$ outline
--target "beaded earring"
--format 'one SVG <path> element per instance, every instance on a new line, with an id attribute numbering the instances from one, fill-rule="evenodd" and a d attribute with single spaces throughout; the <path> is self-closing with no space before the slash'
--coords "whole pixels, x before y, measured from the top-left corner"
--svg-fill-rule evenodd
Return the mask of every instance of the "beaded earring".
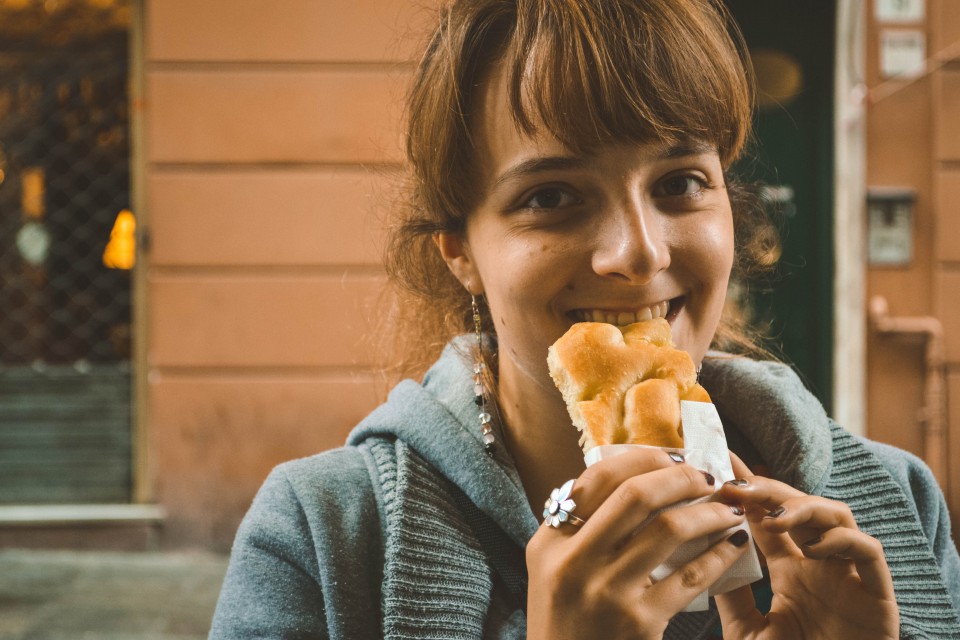
<path id="1" fill-rule="evenodd" d="M 474 399 L 479 411 L 478 419 L 480 424 L 483 444 L 487 454 L 493 456 L 496 446 L 496 441 L 493 431 L 492 418 L 487 408 L 488 394 L 485 383 L 485 375 L 486 365 L 483 358 L 481 320 L 476 296 L 471 295 L 471 301 L 476 340 L 477 358 L 473 368 L 474 374 Z"/>

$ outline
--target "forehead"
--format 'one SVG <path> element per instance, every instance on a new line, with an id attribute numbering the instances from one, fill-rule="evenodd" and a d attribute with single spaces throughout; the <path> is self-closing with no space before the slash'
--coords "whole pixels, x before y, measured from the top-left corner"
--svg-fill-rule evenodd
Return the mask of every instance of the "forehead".
<path id="1" fill-rule="evenodd" d="M 509 94 L 507 76 L 502 64 L 495 64 L 481 83 L 473 110 L 471 128 L 477 162 L 488 176 L 504 164 L 508 165 L 524 154 L 554 155 L 566 152 L 566 147 L 539 122 L 534 122 L 536 129 L 532 132 L 523 131 L 513 114 Z"/>
<path id="2" fill-rule="evenodd" d="M 554 135 L 538 120 L 533 118 L 533 130 L 525 130 L 518 122 L 511 105 L 507 75 L 501 64 L 493 66 L 479 86 L 472 111 L 471 134 L 477 168 L 484 174 L 486 185 L 496 180 L 507 168 L 519 165 L 532 158 L 589 158 L 599 156 L 602 151 L 620 147 L 630 147 L 635 158 L 638 149 L 642 150 L 641 157 L 652 160 L 683 156 L 717 153 L 716 145 L 691 136 L 679 134 L 668 139 L 624 140 L 621 145 L 599 140 L 595 146 L 587 149 L 573 150 Z"/>

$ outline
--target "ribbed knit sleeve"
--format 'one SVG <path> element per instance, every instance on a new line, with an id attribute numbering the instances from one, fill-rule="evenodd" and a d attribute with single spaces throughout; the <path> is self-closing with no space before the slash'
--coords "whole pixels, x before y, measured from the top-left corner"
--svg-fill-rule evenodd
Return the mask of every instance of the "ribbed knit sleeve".
<path id="1" fill-rule="evenodd" d="M 879 459 L 858 440 L 836 425 L 832 428 L 834 458 L 832 472 L 824 492 L 824 496 L 845 502 L 851 509 L 861 529 L 878 539 L 883 545 L 900 609 L 902 638 L 960 639 L 960 619 L 942 578 L 941 567 L 918 517 L 918 509 L 911 493 L 905 491 Z"/>
<path id="2" fill-rule="evenodd" d="M 369 448 L 379 468 L 388 529 L 385 554 L 383 600 L 384 636 L 391 639 L 478 639 L 483 636 L 485 619 L 489 608 L 492 577 L 482 549 L 457 507 L 443 477 L 437 474 L 402 442 L 393 443 L 381 441 L 371 443 Z"/>
<path id="3" fill-rule="evenodd" d="M 957 611 L 960 612 L 960 556 L 951 533 L 950 515 L 942 492 L 933 474 L 923 461 L 912 454 L 885 444 L 864 440 L 864 444 L 883 464 L 890 472 L 893 478 L 913 501 L 912 505 L 930 547 L 939 565 L 942 578 Z"/>

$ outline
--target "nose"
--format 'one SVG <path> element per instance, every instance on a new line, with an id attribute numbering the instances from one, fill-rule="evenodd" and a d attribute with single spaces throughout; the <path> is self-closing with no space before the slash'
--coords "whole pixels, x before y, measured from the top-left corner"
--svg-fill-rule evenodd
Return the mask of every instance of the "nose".
<path id="1" fill-rule="evenodd" d="M 598 231 L 598 239 L 592 256 L 593 268 L 597 274 L 627 283 L 641 285 L 649 283 L 655 275 L 669 267 L 671 258 L 663 216 L 653 207 L 630 197 L 607 212 L 602 217 Z"/>

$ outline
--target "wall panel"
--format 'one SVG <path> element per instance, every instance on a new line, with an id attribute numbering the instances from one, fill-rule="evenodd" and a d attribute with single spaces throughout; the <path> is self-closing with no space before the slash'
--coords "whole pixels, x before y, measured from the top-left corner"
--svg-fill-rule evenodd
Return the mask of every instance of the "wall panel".
<path id="1" fill-rule="evenodd" d="M 937 256 L 940 261 L 947 261 L 960 262 L 960 170 L 956 169 L 940 170 L 937 177 L 938 187 L 937 209 L 938 213 L 937 221 L 938 227 L 936 235 L 937 239 Z"/>
<path id="2" fill-rule="evenodd" d="M 267 473 L 276 463 L 340 445 L 349 429 L 376 405 L 384 389 L 376 387 L 374 326 L 384 283 L 380 261 L 382 217 L 387 212 L 402 156 L 401 104 L 426 25 L 436 21 L 434 4 L 400 0 L 147 0 L 144 5 L 144 100 L 136 106 L 143 119 L 139 223 L 150 242 L 142 247 L 144 359 L 137 374 L 149 381 L 139 410 L 144 454 L 139 457 L 137 474 L 150 482 L 139 498 L 156 501 L 169 514 L 162 528 L 163 545 L 229 548 L 238 524 Z"/>
<path id="3" fill-rule="evenodd" d="M 928 0 L 932 10 L 932 15 L 938 28 L 935 32 L 936 37 L 933 43 L 938 52 L 948 48 L 953 48 L 955 55 L 960 55 L 956 48 L 960 40 L 960 13 L 957 9 L 956 0 Z"/>
<path id="4" fill-rule="evenodd" d="M 371 318 L 383 281 L 380 276 L 349 276 L 345 273 L 340 276 L 161 276 L 151 279 L 152 301 L 149 313 L 153 330 L 150 360 L 153 367 L 348 367 L 369 366 L 372 362 L 372 348 L 365 343 L 371 329 Z"/>
<path id="5" fill-rule="evenodd" d="M 938 308 L 934 311 L 943 324 L 947 355 L 947 360 L 952 363 L 960 363 L 960 269 L 947 268 L 935 274 L 935 282 L 938 289 Z"/>
<path id="6" fill-rule="evenodd" d="M 275 171 L 248 169 L 228 172 L 203 170 L 155 172 L 149 178 L 149 202 L 151 214 L 151 256 L 153 266 L 216 266 L 379 264 L 382 245 L 381 217 L 388 208 L 396 185 L 395 172 L 347 168 L 332 169 L 298 169 Z"/>
<path id="7" fill-rule="evenodd" d="M 936 116 L 939 127 L 937 138 L 937 148 L 938 156 L 941 161 L 960 161 L 960 117 L 956 117 L 960 112 L 960 71 L 943 71 L 940 75 L 941 87 Z"/>
<path id="8" fill-rule="evenodd" d="M 407 60 L 414 57 L 421 31 L 419 24 L 430 19 L 429 11 L 423 11 L 423 3 L 404 0 L 272 0 L 268 2 L 257 0 L 165 0 L 150 3 L 148 29 L 149 57 L 150 61 L 198 61 L 373 62 Z"/>
<path id="9" fill-rule="evenodd" d="M 401 159 L 399 100 L 402 96 L 402 76 L 382 71 L 307 71 L 293 70 L 271 73 L 253 71 L 193 72 L 154 72 L 148 80 L 147 95 L 152 114 L 147 127 L 148 160 L 155 163 L 334 163 L 377 164 L 397 162 Z"/>
<path id="10" fill-rule="evenodd" d="M 237 525 L 256 491 L 274 465 L 287 460 L 313 454 L 343 444 L 347 434 L 377 400 L 373 377 L 255 376 L 244 375 L 212 377 L 156 375 L 151 382 L 152 424 L 150 446 L 153 461 L 151 473 L 159 502 L 169 505 L 170 516 L 164 530 L 179 543 L 228 549 Z"/>

